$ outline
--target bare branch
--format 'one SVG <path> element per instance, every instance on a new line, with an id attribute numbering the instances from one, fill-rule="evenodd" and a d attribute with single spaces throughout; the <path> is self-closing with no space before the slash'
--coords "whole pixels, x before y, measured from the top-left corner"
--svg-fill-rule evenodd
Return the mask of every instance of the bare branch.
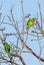
<path id="1" fill-rule="evenodd" d="M 41 29 L 42 27 L 42 15 L 40 3 L 38 2 L 39 9 L 40 13 L 41 25 Z"/>

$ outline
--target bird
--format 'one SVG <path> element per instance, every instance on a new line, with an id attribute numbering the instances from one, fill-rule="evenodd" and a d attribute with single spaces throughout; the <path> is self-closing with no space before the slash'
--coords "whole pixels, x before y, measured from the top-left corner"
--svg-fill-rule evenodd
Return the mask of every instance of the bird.
<path id="1" fill-rule="evenodd" d="M 32 18 L 28 20 L 27 23 L 27 30 L 29 30 L 34 24 L 37 20 L 37 18 Z"/>
<path id="2" fill-rule="evenodd" d="M 6 42 L 4 42 L 4 48 L 6 52 L 9 57 L 11 56 L 10 49 L 10 45 Z"/>
<path id="3" fill-rule="evenodd" d="M 8 43 L 4 41 L 3 45 L 4 43 L 4 47 L 5 51 L 10 59 L 10 63 L 12 60 L 12 55 L 10 54 L 13 54 L 9 51 L 11 51 L 10 43 L 9 45 Z"/>

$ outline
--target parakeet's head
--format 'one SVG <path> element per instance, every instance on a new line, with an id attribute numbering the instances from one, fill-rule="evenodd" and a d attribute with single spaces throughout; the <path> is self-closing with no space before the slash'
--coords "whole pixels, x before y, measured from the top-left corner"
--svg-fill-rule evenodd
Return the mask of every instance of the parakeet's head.
<path id="1" fill-rule="evenodd" d="M 34 23 L 37 19 L 38 18 L 32 18 L 32 19 Z"/>

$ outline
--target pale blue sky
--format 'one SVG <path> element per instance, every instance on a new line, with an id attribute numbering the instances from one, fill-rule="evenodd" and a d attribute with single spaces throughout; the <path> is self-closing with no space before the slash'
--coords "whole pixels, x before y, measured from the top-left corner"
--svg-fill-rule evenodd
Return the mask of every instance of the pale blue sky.
<path id="1" fill-rule="evenodd" d="M 21 20 L 22 14 L 21 5 L 20 1 L 21 3 L 21 0 L 0 0 L 0 4 L 2 1 L 3 6 L 2 4 L 2 10 L 1 8 L 2 13 L 2 17 L 7 14 L 10 14 L 10 10 L 11 6 L 14 6 L 13 13 L 16 21 L 17 19 L 18 21 Z M 25 15 L 29 13 L 31 14 L 31 17 L 36 17 L 37 15 L 37 11 L 39 13 L 38 0 L 24 0 L 24 11 Z M 39 65 L 40 65 L 40 64 L 39 60 L 34 57 L 31 53 L 27 54 L 29 53 L 25 54 L 27 53 L 23 54 L 22 55 L 25 60 L 26 64 L 27 65 L 36 65 L 34 64 Z M 33 43 L 31 42 L 32 44 L 28 45 L 37 53 L 39 53 L 39 52 L 38 48 L 39 49 L 38 43 L 36 41 L 34 42 Z M 39 0 L 39 1 L 41 5 L 41 9 L 43 17 L 44 19 L 44 0 Z M 13 33 L 14 28 L 10 29 L 11 27 L 10 26 L 6 26 L 7 30 L 4 32 L 8 32 L 12 31 Z M 14 40 L 11 36 L 11 40 L 9 37 L 9 40 L 7 39 L 9 41 Z M 9 22 L 7 19 L 7 17 L 5 21 L 8 21 Z M 43 44 L 44 40 L 44 38 L 42 41 Z M 30 37 L 30 39 L 32 38 L 34 37 Z M 30 42 L 31 41 L 28 42 L 29 44 Z M 39 19 L 40 21 L 40 16 Z M 6 64 L 1 64 L 4 65 Z M 44 63 L 42 64 L 44 65 Z M 9 29 L 9 30 L 8 31 L 8 29 Z M 38 44 L 35 44 L 36 43 Z M 33 47 L 33 45 L 34 45 L 34 46 Z M 44 55 L 43 56 L 44 58 Z"/>

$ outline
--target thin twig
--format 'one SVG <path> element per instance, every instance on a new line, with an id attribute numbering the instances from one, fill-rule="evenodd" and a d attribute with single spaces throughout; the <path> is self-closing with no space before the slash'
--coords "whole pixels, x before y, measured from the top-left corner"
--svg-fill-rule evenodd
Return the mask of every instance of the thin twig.
<path id="1" fill-rule="evenodd" d="M 42 27 L 42 15 L 40 3 L 38 2 L 39 9 L 40 13 L 41 25 L 41 29 Z"/>

